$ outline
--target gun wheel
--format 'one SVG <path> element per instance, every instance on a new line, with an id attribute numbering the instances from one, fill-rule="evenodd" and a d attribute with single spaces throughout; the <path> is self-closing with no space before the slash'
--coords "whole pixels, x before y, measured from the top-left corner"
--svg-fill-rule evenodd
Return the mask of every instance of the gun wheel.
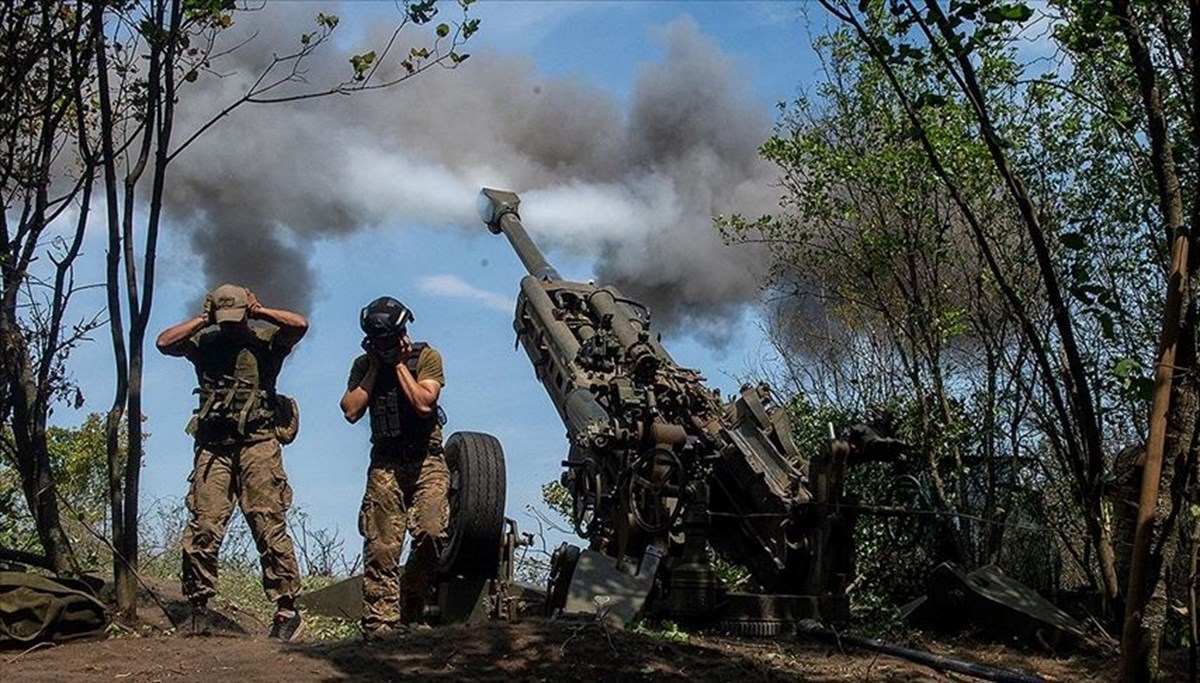
<path id="1" fill-rule="evenodd" d="M 442 574 L 469 578 L 494 578 L 498 570 L 504 534 L 506 481 L 504 455 L 500 442 L 489 434 L 470 432 L 456 432 L 446 441 L 445 456 L 450 474 L 448 539 L 441 555 L 440 566 Z"/>
<path id="2" fill-rule="evenodd" d="M 672 451 L 664 449 L 653 449 L 644 453 L 637 458 L 627 472 L 627 492 L 630 510 L 637 525 L 648 534 L 656 534 L 666 532 L 672 527 L 682 511 L 681 497 L 686 485 L 683 466 Z"/>

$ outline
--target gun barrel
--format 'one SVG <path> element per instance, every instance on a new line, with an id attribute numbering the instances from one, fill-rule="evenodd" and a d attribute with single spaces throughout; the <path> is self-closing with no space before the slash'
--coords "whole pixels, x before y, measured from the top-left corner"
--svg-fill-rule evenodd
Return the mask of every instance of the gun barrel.
<path id="1" fill-rule="evenodd" d="M 478 206 L 482 220 L 494 234 L 504 233 L 530 275 L 542 280 L 561 280 L 560 276 L 556 269 L 548 263 L 541 251 L 532 240 L 522 225 L 518 211 L 520 200 L 516 193 L 488 188 L 483 188 L 480 193 Z"/>

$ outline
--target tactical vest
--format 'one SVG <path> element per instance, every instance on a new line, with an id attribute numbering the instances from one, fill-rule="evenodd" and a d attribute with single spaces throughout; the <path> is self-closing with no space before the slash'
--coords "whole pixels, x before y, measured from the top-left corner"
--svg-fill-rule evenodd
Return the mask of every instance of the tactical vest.
<path id="1" fill-rule="evenodd" d="M 268 341 L 254 334 L 243 342 L 231 342 L 221 339 L 212 339 L 210 348 L 202 349 L 196 363 L 197 367 L 199 405 L 195 414 L 195 437 L 200 443 L 215 444 L 227 444 L 265 440 L 274 434 L 275 403 L 274 387 L 280 364 L 273 358 Z"/>
<path id="2" fill-rule="evenodd" d="M 439 422 L 440 408 L 427 417 L 420 417 L 403 395 L 394 372 L 388 372 L 384 367 L 376 378 L 368 408 L 373 443 L 400 440 L 419 442 L 426 440 Z M 429 344 L 422 342 L 414 342 L 412 352 L 406 362 L 406 366 L 413 377 L 417 377 L 420 355 Z"/>

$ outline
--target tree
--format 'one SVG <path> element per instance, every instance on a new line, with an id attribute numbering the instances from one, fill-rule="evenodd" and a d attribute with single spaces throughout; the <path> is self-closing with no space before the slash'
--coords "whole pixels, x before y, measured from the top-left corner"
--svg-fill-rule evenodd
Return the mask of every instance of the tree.
<path id="1" fill-rule="evenodd" d="M 25 499 L 49 564 L 57 571 L 68 571 L 74 564 L 69 540 L 61 527 L 58 495 L 47 440 L 47 418 L 53 403 L 65 399 L 82 402 L 64 367 L 69 351 L 100 323 L 96 316 L 69 323 L 66 316 L 70 299 L 80 290 L 72 274 L 88 221 L 95 166 L 94 156 L 73 154 L 89 131 L 95 57 L 85 3 L 20 0 L 0 7 L 0 51 L 5 57 L 0 72 L 0 181 L 5 198 L 0 224 L 0 420 L 11 428 L 11 450 Z"/>
<path id="2" fill-rule="evenodd" d="M 103 173 L 105 216 L 108 231 L 107 286 L 109 320 L 116 369 L 114 399 L 108 414 L 109 483 L 116 553 L 114 568 L 118 609 L 129 613 L 134 607 L 139 482 L 142 448 L 142 389 L 145 337 L 154 295 L 156 248 L 164 210 L 163 197 L 171 163 L 203 137 L 203 133 L 239 107 L 356 93 L 395 86 L 435 66 L 454 66 L 468 57 L 457 49 L 477 31 L 480 22 L 467 16 L 470 0 L 459 0 L 460 21 L 432 24 L 439 10 L 435 0 L 404 1 L 398 26 L 386 46 L 350 57 L 350 72 L 344 81 L 324 86 L 307 84 L 303 65 L 328 43 L 339 21 L 335 15 L 317 14 L 315 30 L 300 34 L 297 44 L 278 53 L 246 91 L 197 128 L 178 135 L 174 129 L 177 109 L 187 105 L 187 85 L 201 78 L 219 78 L 215 65 L 224 53 L 218 39 L 242 11 L 230 0 L 154 0 L 139 5 L 93 5 L 89 13 L 97 58 L 96 74 L 100 117 L 95 153 Z M 430 26 L 425 46 L 416 45 L 403 55 L 395 55 L 398 34 L 408 26 Z M 124 417 L 130 457 L 121 463 L 118 432 Z M 138 220 L 138 208 L 145 209 L 145 219 Z"/>
<path id="3" fill-rule="evenodd" d="M 859 54 L 852 36 L 839 32 L 818 41 L 827 74 L 812 98 L 804 97 L 784 113 L 776 134 L 761 147 L 763 156 L 781 167 L 785 214 L 763 222 L 732 221 L 733 239 L 769 241 L 774 261 L 772 287 L 774 329 L 798 371 L 823 370 L 823 376 L 796 383 L 796 389 L 861 414 L 889 405 L 915 452 L 924 455 L 918 470 L 938 515 L 929 519 L 949 542 L 944 558 L 975 565 L 993 561 L 1000 549 L 1006 500 L 1023 483 L 1013 465 L 1018 454 L 1005 450 L 1028 415 L 1037 386 L 1023 381 L 1028 372 L 1013 372 L 1029 354 L 969 236 L 964 219 L 931 169 L 881 69 Z M 961 103 L 946 101 L 927 122 L 931 136 L 954 149 L 955 176 L 995 227 L 993 249 L 1024 296 L 1037 281 L 1024 265 L 1027 244 L 996 196 L 984 150 L 968 133 L 969 113 Z M 978 525 L 959 513 L 990 520 Z"/>
<path id="4" fill-rule="evenodd" d="M 1104 523 L 1105 436 L 1128 439 L 1133 432 L 1122 423 L 1106 431 L 1103 415 L 1135 412 L 1140 400 L 1134 368 L 1147 367 L 1146 356 L 1121 357 L 1112 350 L 1144 346 L 1144 321 L 1123 317 L 1120 289 L 1139 282 L 1076 231 L 1098 219 L 1085 193 L 1068 191 L 1080 173 L 1076 153 L 1086 137 L 1088 115 L 1055 84 L 1027 78 L 1012 48 L 1014 32 L 1029 15 L 1002 3 L 953 3 L 951 16 L 935 3 L 894 2 L 850 4 L 825 3 L 848 32 L 831 39 L 825 109 L 817 115 L 802 102 L 763 152 L 782 166 L 790 218 L 738 224 L 743 237 L 794 242 L 771 251 L 784 259 L 776 271 L 830 318 L 847 358 L 861 367 L 862 347 L 888 362 L 865 374 L 917 397 L 916 445 L 927 457 L 938 508 L 985 518 L 981 527 L 960 519 L 960 551 L 976 562 L 995 555 L 1002 542 L 1002 512 L 1012 509 L 1005 497 L 1033 484 L 1044 491 L 1052 508 L 1067 512 L 1052 523 L 1081 569 L 1114 601 L 1120 593 L 1109 526 Z M 1081 549 L 1069 529 L 1077 524 L 1087 544 Z M 1099 236 L 1117 243 L 1120 235 L 1105 233 Z"/>
<path id="5" fill-rule="evenodd" d="M 62 527 L 71 542 L 77 564 L 88 571 L 98 571 L 111 555 L 105 539 L 109 532 L 109 516 L 106 492 L 107 471 L 105 415 L 91 412 L 78 427 L 51 426 L 46 431 L 47 443 L 52 477 L 63 514 Z M 6 429 L 0 439 L 0 451 L 5 456 L 0 461 L 0 514 L 8 521 L 0 536 L 0 546 L 21 551 L 35 550 L 39 543 L 38 532 L 33 517 L 20 499 L 9 494 L 20 491 L 19 474 L 14 465 L 17 448 L 11 429 Z"/>
<path id="6" fill-rule="evenodd" d="M 68 323 L 68 305 L 83 285 L 75 283 L 73 270 L 90 218 L 94 181 L 103 179 L 103 214 L 109 237 L 106 284 L 108 320 L 114 347 L 117 389 L 106 421 L 118 604 L 131 610 L 137 551 L 137 499 L 142 447 L 141 390 L 145 330 L 153 300 L 154 261 L 168 167 L 177 156 L 201 139 L 204 132 L 239 107 L 361 92 L 394 86 L 435 66 L 454 66 L 468 57 L 457 50 L 479 28 L 479 20 L 467 18 L 468 0 L 459 0 L 460 19 L 450 24 L 433 22 L 439 11 L 435 0 L 403 2 L 398 27 L 383 47 L 352 56 L 348 75 L 340 83 L 307 85 L 303 64 L 328 43 L 339 21 L 336 16 L 318 13 L 313 30 L 301 34 L 295 46 L 278 54 L 251 87 L 207 122 L 176 137 L 173 130 L 176 107 L 186 105 L 187 85 L 204 78 L 220 78 L 214 66 L 224 54 L 217 39 L 241 10 L 231 0 L 158 0 L 148 3 L 103 3 L 20 0 L 0 7 L 0 50 L 6 56 L 0 69 L 0 170 L 5 203 L 0 267 L 0 419 L 11 427 L 14 459 L 24 498 L 50 565 L 63 572 L 73 565 L 70 541 L 60 522 L 59 501 L 47 440 L 47 418 L 56 401 L 83 403 L 67 372 L 67 355 L 104 321 L 94 315 Z M 427 27 L 428 33 L 404 54 L 397 54 L 400 31 L 409 25 Z M 123 441 L 135 455 L 125 460 Z"/>
<path id="7" fill-rule="evenodd" d="M 1121 434 L 1123 425 L 1105 427 L 1103 417 L 1112 407 L 1137 405 L 1131 398 L 1152 396 L 1147 418 L 1134 421 L 1148 429 L 1142 496 L 1127 599 L 1122 675 L 1127 680 L 1152 678 L 1165 603 L 1161 569 L 1173 554 L 1181 500 L 1190 486 L 1195 465 L 1197 399 L 1191 373 L 1177 376 L 1176 367 L 1194 367 L 1194 327 L 1188 244 L 1196 226 L 1196 201 L 1189 204 L 1200 98 L 1190 67 L 1200 20 L 1200 9 L 1194 4 L 1115 1 L 1105 4 L 1067 0 L 1051 3 L 1053 34 L 1065 67 L 1032 79 L 1023 71 L 989 75 L 997 50 L 1007 49 L 1035 12 L 1022 2 L 906 0 L 858 3 L 823 0 L 825 7 L 855 35 L 861 50 L 883 71 L 934 171 L 960 211 L 1035 359 L 1039 380 L 1051 409 L 1054 451 L 1062 455 L 1099 557 L 1106 596 L 1115 601 L 1122 593 L 1106 528 L 1100 523 L 1107 461 L 1103 437 Z M 981 218 L 950 162 L 955 158 L 932 133 L 929 111 L 954 98 L 969 107 L 975 135 L 984 143 L 995 181 L 1030 245 L 1038 278 L 1037 300 L 1049 315 L 1049 328 L 1041 329 L 1002 264 L 990 255 L 995 232 Z M 1075 144 L 1076 163 L 1064 163 L 1061 147 L 1039 131 L 1005 126 L 1004 107 L 1017 100 L 1043 110 L 1028 120 Z M 1133 248 L 1117 257 L 1098 255 L 1094 242 L 1106 240 Z M 1165 304 L 1144 293 L 1160 290 L 1164 272 L 1168 283 Z M 1108 347 L 1089 347 L 1089 330 Z M 1158 306 L 1157 323 L 1144 314 L 1152 306 Z M 1147 337 L 1158 327 L 1158 352 Z M 1133 228 L 1121 236 L 1112 226 Z M 1157 617 L 1142 622 L 1143 609 Z"/>

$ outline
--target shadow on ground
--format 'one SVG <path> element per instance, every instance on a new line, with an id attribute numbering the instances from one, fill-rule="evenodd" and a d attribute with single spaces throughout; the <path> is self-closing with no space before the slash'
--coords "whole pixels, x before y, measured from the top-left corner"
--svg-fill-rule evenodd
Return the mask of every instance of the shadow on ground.
<path id="1" fill-rule="evenodd" d="M 291 653 L 327 662 L 349 679 L 392 680 L 396 679 L 498 681 L 528 680 L 539 681 L 676 680 L 701 681 L 761 680 L 826 682 L 855 680 L 890 681 L 945 680 L 929 669 L 903 661 L 865 655 L 852 658 L 815 644 L 802 644 L 793 639 L 737 641 L 726 639 L 693 637 L 685 643 L 656 636 L 625 631 L 609 631 L 594 623 L 560 623 L 537 619 L 512 624 L 489 623 L 472 626 L 456 625 L 398 636 L 368 644 L 357 642 L 299 644 L 288 648 Z"/>

